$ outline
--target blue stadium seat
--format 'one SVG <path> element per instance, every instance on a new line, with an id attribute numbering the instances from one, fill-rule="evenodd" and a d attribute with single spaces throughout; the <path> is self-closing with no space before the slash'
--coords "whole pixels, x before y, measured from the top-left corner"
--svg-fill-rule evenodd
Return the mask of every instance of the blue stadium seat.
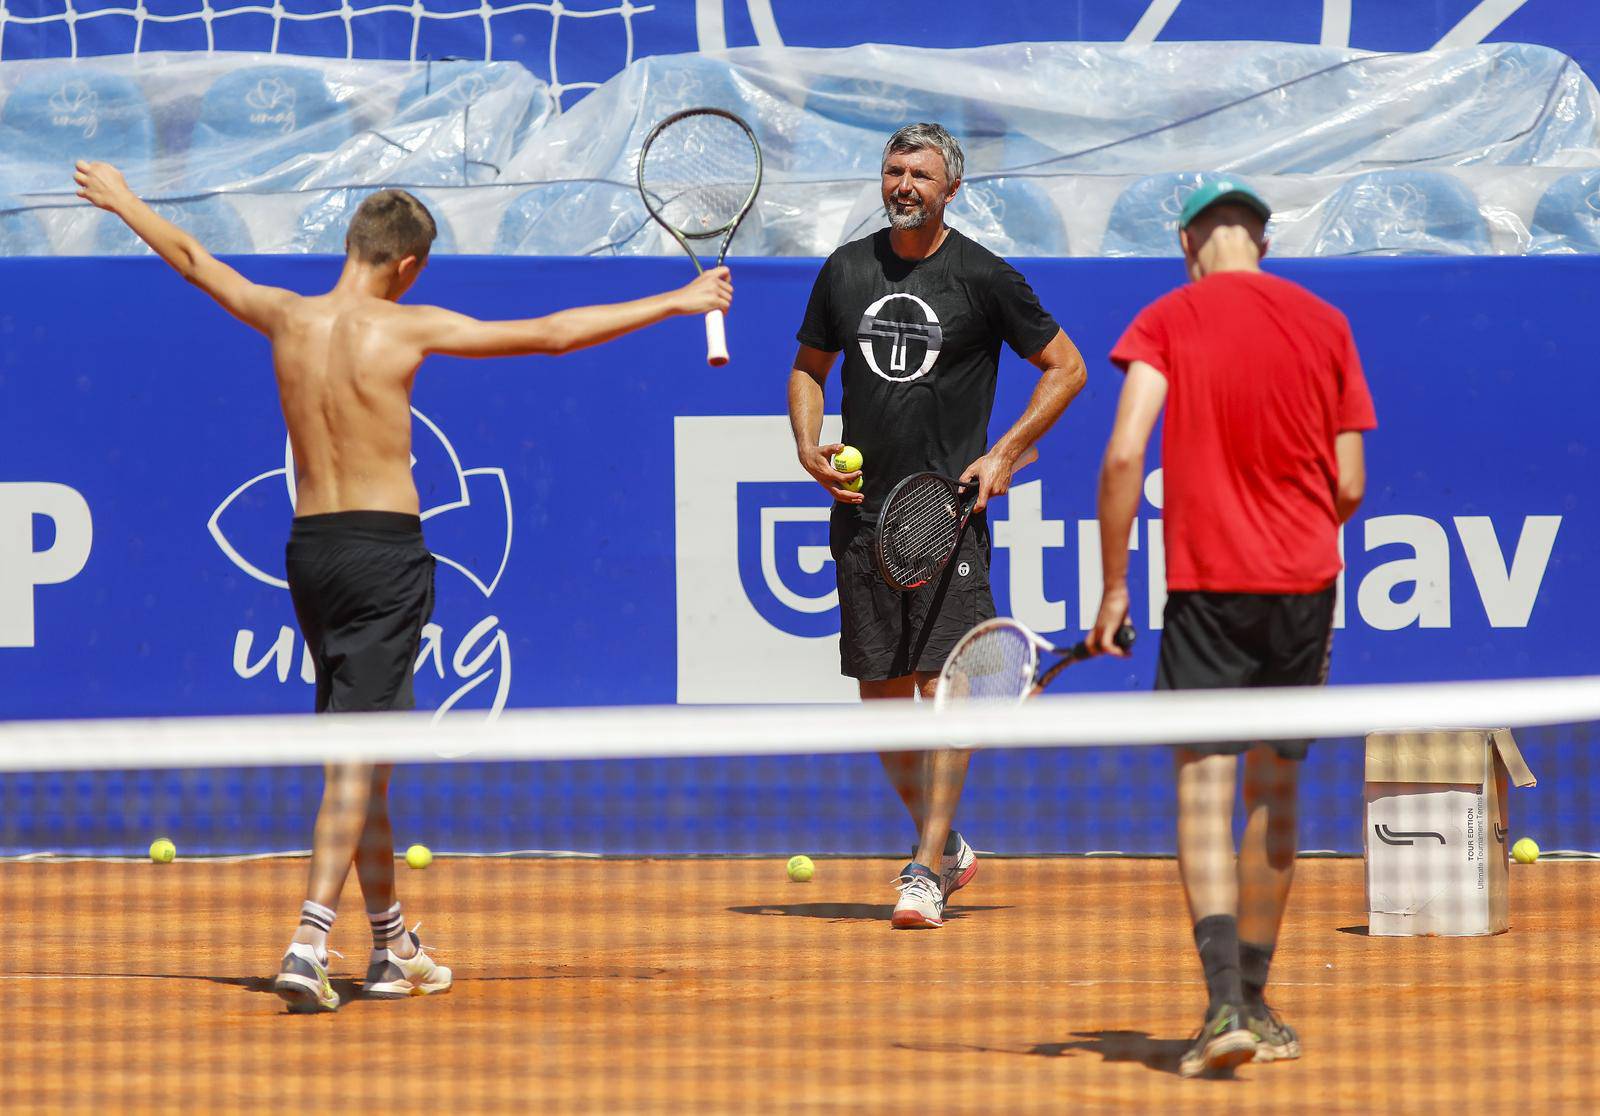
<path id="1" fill-rule="evenodd" d="M 965 231 L 972 231 L 999 255 L 1066 256 L 1070 254 L 1067 232 L 1062 216 L 1047 192 L 1034 180 L 1016 177 L 976 178 L 966 182 L 947 211 L 949 222 Z M 998 225 L 1008 244 L 992 244 L 983 230 Z"/>
<path id="2" fill-rule="evenodd" d="M 554 102 L 547 98 L 533 98 L 524 116 L 507 135 L 487 130 L 488 112 L 472 113 L 474 103 L 511 80 L 513 69 L 505 63 L 452 61 L 421 64 L 418 72 L 401 91 L 391 125 L 413 125 L 421 121 L 461 121 L 451 126 L 464 130 L 465 159 L 457 149 L 407 167 L 408 180 L 443 185 L 478 184 L 493 181 L 500 174 L 500 164 L 531 130 L 548 120 Z"/>
<path id="3" fill-rule="evenodd" d="M 1331 199 L 1307 255 L 1334 256 L 1361 254 L 1488 254 L 1491 250 L 1489 231 L 1474 195 L 1464 184 L 1444 172 L 1424 170 L 1385 170 L 1364 174 L 1344 183 Z"/>
<path id="4" fill-rule="evenodd" d="M 48 236 L 43 225 L 33 213 L 26 209 L 15 199 L 0 195 L 0 257 L 39 256 L 52 254 Z"/>
<path id="5" fill-rule="evenodd" d="M 911 122 L 938 122 L 959 141 L 967 160 L 966 174 L 995 173 L 1007 167 L 1031 163 L 1055 154 L 1016 129 L 1017 114 L 992 105 L 980 98 L 966 98 L 914 88 L 906 84 L 865 77 L 827 77 L 811 83 L 802 107 L 806 113 L 859 131 L 853 152 L 859 165 L 876 167 L 884 144 L 893 132 Z"/>
<path id="6" fill-rule="evenodd" d="M 510 72 L 506 63 L 447 61 L 420 63 L 418 72 L 400 93 L 395 112 L 396 117 L 402 117 L 425 99 L 440 95 L 448 96 L 452 104 L 463 105 L 472 103 L 489 91 L 508 79 Z"/>
<path id="7" fill-rule="evenodd" d="M 521 254 L 530 238 L 545 247 L 541 255 L 615 255 L 626 245 L 637 245 L 642 237 L 655 237 L 657 229 L 632 184 L 585 182 L 554 182 L 537 186 L 520 194 L 505 210 L 496 238 L 495 251 L 501 254 Z"/>
<path id="8" fill-rule="evenodd" d="M 328 191 L 301 214 L 292 244 L 293 249 L 310 253 L 343 255 L 345 251 L 345 237 L 349 222 L 362 201 L 382 187 L 365 187 Z M 429 210 L 435 220 L 437 233 L 430 255 L 456 254 L 457 250 L 452 231 L 438 204 L 425 195 L 412 191 Z"/>
<path id="9" fill-rule="evenodd" d="M 1588 170 L 1562 176 L 1549 186 L 1538 202 L 1530 226 L 1532 239 L 1529 254 L 1600 253 L 1600 170 Z"/>
<path id="10" fill-rule="evenodd" d="M 344 105 L 338 102 L 319 71 L 298 66 L 271 65 L 242 68 L 219 78 L 204 95 L 189 149 L 189 179 L 197 187 L 214 186 L 267 173 L 300 155 L 333 151 L 354 134 L 351 118 Z M 287 185 L 304 172 L 285 172 L 282 178 Z M 271 176 L 262 186 L 275 184 Z"/>
<path id="11" fill-rule="evenodd" d="M 51 66 L 21 81 L 0 110 L 0 151 L 4 157 L 7 188 L 16 191 L 71 191 L 71 165 L 80 158 L 116 163 L 137 187 L 154 154 L 154 127 L 149 105 L 136 84 L 128 79 L 87 66 L 67 63 Z"/>
<path id="12" fill-rule="evenodd" d="M 1177 257 L 1182 255 L 1178 240 L 1178 218 L 1190 193 L 1204 183 L 1225 177 L 1246 181 L 1235 176 L 1212 172 L 1176 172 L 1149 176 L 1138 180 L 1123 190 L 1113 205 L 1099 251 L 1102 256 L 1125 257 Z"/>
<path id="13" fill-rule="evenodd" d="M 249 230 L 236 210 L 219 196 L 169 202 L 154 201 L 152 208 L 160 215 L 191 233 L 213 254 L 247 254 L 253 251 L 253 241 Z M 94 239 L 94 250 L 96 255 L 125 255 L 150 253 L 150 249 L 120 220 L 109 214 L 100 214 L 97 220 Z"/>

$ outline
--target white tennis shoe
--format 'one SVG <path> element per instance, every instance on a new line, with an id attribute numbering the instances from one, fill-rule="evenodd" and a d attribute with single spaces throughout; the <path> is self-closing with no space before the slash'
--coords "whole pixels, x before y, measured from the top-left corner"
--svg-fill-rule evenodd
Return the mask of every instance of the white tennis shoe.
<path id="1" fill-rule="evenodd" d="M 396 999 L 447 992 L 452 987 L 453 977 L 450 969 L 436 963 L 427 953 L 416 932 L 420 927 L 420 922 L 409 932 L 414 948 L 413 956 L 401 958 L 391 949 L 373 950 L 362 991 L 363 999 Z"/>
<path id="2" fill-rule="evenodd" d="M 944 896 L 941 881 L 928 868 L 913 863 L 907 865 L 895 882 L 900 895 L 892 916 L 892 926 L 896 929 L 924 929 L 937 928 L 943 925 Z"/>

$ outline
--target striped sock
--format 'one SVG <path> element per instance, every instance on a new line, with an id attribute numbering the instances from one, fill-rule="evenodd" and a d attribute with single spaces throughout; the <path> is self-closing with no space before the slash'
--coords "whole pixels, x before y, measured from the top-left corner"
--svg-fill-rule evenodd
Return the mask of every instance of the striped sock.
<path id="1" fill-rule="evenodd" d="M 384 951 L 401 938 L 405 931 L 400 903 L 396 902 L 386 912 L 367 912 L 373 935 L 373 947 L 375 951 Z"/>
<path id="2" fill-rule="evenodd" d="M 300 925 L 312 929 L 314 938 L 313 944 L 319 956 L 325 958 L 327 949 L 327 940 L 336 915 L 335 911 L 308 899 L 302 904 Z"/>

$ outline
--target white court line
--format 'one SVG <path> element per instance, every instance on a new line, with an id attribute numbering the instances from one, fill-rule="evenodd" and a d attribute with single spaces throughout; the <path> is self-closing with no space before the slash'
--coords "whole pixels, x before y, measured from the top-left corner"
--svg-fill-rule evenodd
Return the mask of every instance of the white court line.
<path id="1" fill-rule="evenodd" d="M 727 42 L 723 6 L 724 0 L 696 0 L 695 5 L 698 48 L 701 52 L 723 51 L 727 49 Z"/>
<path id="2" fill-rule="evenodd" d="M 1181 0 L 1151 0 L 1148 7 L 1126 39 L 1128 43 L 1151 43 L 1155 41 L 1180 4 Z"/>
<path id="3" fill-rule="evenodd" d="M 1324 0 L 1320 37 L 1320 44 L 1324 46 L 1345 47 L 1350 46 L 1350 37 L 1352 14 L 1352 0 Z"/>
<path id="4" fill-rule="evenodd" d="M 1479 4 L 1465 16 L 1435 44 L 1434 49 L 1443 49 L 1476 45 L 1480 43 L 1525 4 L 1528 0 L 1482 0 Z"/>

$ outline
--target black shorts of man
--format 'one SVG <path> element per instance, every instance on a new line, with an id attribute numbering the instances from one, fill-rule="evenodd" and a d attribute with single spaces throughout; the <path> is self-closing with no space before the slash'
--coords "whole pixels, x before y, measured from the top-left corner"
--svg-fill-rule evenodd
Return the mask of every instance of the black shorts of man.
<path id="1" fill-rule="evenodd" d="M 830 538 L 840 592 L 842 673 L 858 680 L 862 699 L 929 697 L 945 658 L 962 634 L 995 611 L 989 583 L 989 530 L 983 511 L 989 500 L 1006 492 L 1019 456 L 1049 429 L 1084 384 L 1085 372 L 1077 350 L 1014 268 L 944 222 L 944 210 L 959 191 L 964 159 L 957 141 L 938 124 L 918 123 L 901 128 L 886 142 L 880 186 L 889 228 L 845 245 L 828 257 L 816 280 L 801 327 L 789 387 L 789 409 L 800 462 L 835 498 Z M 882 760 L 918 831 L 918 842 L 897 883 L 900 894 L 892 921 L 898 929 L 942 926 L 944 903 L 977 870 L 973 849 L 951 827 L 969 759 L 965 751 L 883 752 Z M 910 592 L 891 589 L 871 560 L 876 516 L 895 483 L 926 470 L 976 482 L 981 490 L 958 552 L 935 581 Z M 988 432 L 1002 343 L 1043 372 L 1025 413 L 992 445 Z M 826 378 L 839 352 L 843 352 L 843 443 L 819 446 Z M 841 473 L 831 459 L 844 443 L 863 455 L 861 469 Z"/>
<path id="2" fill-rule="evenodd" d="M 1317 685 L 1326 681 L 1339 569 L 1338 530 L 1360 504 L 1365 482 L 1363 431 L 1376 427 L 1374 411 L 1348 324 L 1340 312 L 1290 281 L 1262 272 L 1269 207 L 1242 183 L 1222 179 L 1194 191 L 1180 215 L 1180 241 L 1192 282 L 1149 305 L 1131 324 L 1110 355 L 1127 376 L 1101 474 L 1099 518 L 1106 589 L 1091 640 L 1096 649 L 1114 651 L 1111 638 L 1128 613 L 1128 539 L 1141 488 L 1146 444 L 1165 407 L 1162 449 L 1167 596 L 1156 683 L 1158 689 Z M 1178 861 L 1209 996 L 1204 1025 L 1179 1061 L 1183 1076 L 1226 1070 L 1243 1062 L 1298 1058 L 1300 1039 L 1264 1001 L 1267 974 L 1291 886 L 1296 850 L 1297 775 L 1309 741 L 1277 741 L 1269 745 L 1207 744 L 1177 750 Z M 1245 829 L 1235 857 L 1232 821 L 1238 755 L 1245 754 Z"/>

